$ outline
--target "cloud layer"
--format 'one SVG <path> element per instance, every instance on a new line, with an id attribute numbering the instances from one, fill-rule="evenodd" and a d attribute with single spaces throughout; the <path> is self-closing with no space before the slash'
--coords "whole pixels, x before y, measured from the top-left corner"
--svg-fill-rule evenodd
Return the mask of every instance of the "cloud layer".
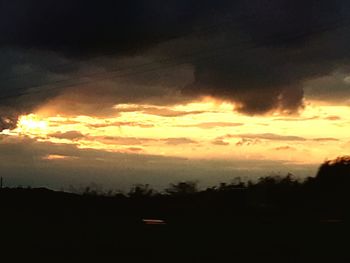
<path id="1" fill-rule="evenodd" d="M 303 105 L 305 91 L 311 97 L 317 93 L 314 80 L 321 81 L 322 99 L 327 101 L 335 93 L 337 98 L 350 96 L 345 77 L 349 71 L 350 41 L 349 18 L 350 4 L 346 0 L 296 1 L 283 0 L 257 1 L 184 1 L 149 1 L 141 0 L 125 3 L 114 1 L 38 1 L 34 4 L 19 0 L 7 0 L 0 3 L 0 70 L 1 87 L 0 125 L 4 128 L 12 127 L 17 115 L 34 109 L 43 104 L 51 105 L 53 111 L 74 114 L 107 115 L 116 103 L 148 103 L 162 105 L 186 102 L 198 97 L 208 95 L 234 102 L 238 111 L 248 114 L 263 114 L 273 110 L 289 113 L 297 112 Z M 339 71 L 344 75 L 344 86 L 332 85 L 337 82 L 321 78 Z M 328 92 L 330 84 L 333 90 Z"/>

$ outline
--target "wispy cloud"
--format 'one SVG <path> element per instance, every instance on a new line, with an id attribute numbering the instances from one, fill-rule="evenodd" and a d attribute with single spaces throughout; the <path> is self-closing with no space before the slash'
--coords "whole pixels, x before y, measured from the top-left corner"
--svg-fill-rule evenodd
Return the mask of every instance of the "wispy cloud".
<path id="1" fill-rule="evenodd" d="M 114 108 L 117 112 L 140 112 L 144 114 L 153 115 L 164 117 L 179 117 L 189 115 L 201 114 L 206 112 L 207 111 L 195 110 L 183 111 L 179 110 L 175 110 L 165 106 L 145 105 L 139 104 L 141 105 L 131 104 L 121 104 L 114 106 Z"/>
<path id="2" fill-rule="evenodd" d="M 60 132 L 52 133 L 47 136 L 52 137 L 60 139 L 75 140 L 81 139 L 85 137 L 81 132 L 75 131 L 69 131 L 65 132 Z"/>
<path id="3" fill-rule="evenodd" d="M 274 150 L 281 151 L 288 151 L 292 150 L 293 151 L 297 149 L 293 147 L 286 145 L 288 146 L 281 146 L 274 148 Z"/>
<path id="4" fill-rule="evenodd" d="M 314 116 L 310 117 L 301 117 L 297 118 L 293 117 L 287 118 L 289 117 L 285 118 L 287 117 L 281 118 L 277 118 L 273 120 L 276 121 L 306 121 L 315 120 L 319 119 L 319 116 Z"/>
<path id="5" fill-rule="evenodd" d="M 332 115 L 334 116 L 329 116 L 325 118 L 324 119 L 332 121 L 337 121 L 342 119 L 340 118 L 342 117 L 338 116 Z"/>
<path id="6" fill-rule="evenodd" d="M 315 138 L 311 140 L 315 141 L 320 142 L 335 141 L 339 141 L 340 140 L 336 138 L 326 137 L 324 138 Z"/>
<path id="7" fill-rule="evenodd" d="M 225 140 L 220 139 L 216 139 L 211 142 L 211 143 L 215 145 L 223 146 L 227 146 L 231 144 L 230 143 L 223 141 Z"/>
<path id="8" fill-rule="evenodd" d="M 205 122 L 201 123 L 185 125 L 178 125 L 178 127 L 195 127 L 203 129 L 209 129 L 216 128 L 221 127 L 219 128 L 226 127 L 235 127 L 244 125 L 243 123 L 225 122 Z"/>
<path id="9" fill-rule="evenodd" d="M 106 122 L 106 123 L 90 124 L 87 125 L 88 127 L 93 128 L 97 128 L 114 127 L 128 126 L 132 127 L 149 128 L 151 128 L 155 126 L 152 124 L 146 124 L 135 122 L 110 122 L 112 123 Z"/>
<path id="10" fill-rule="evenodd" d="M 251 139 L 271 140 L 276 141 L 306 141 L 307 139 L 303 137 L 290 135 L 282 135 L 271 133 L 251 134 L 247 134 L 228 134 L 217 138 L 224 139 L 234 138 Z"/>
<path id="11" fill-rule="evenodd" d="M 198 142 L 194 140 L 187 138 L 184 137 L 180 138 L 170 138 L 160 140 L 163 141 L 167 144 L 172 145 L 191 144 L 197 144 Z"/>

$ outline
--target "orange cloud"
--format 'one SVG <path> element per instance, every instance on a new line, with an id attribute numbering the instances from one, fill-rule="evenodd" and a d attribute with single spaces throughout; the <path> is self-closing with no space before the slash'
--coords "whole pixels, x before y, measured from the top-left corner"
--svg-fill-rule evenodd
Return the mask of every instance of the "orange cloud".
<path id="1" fill-rule="evenodd" d="M 203 129 L 209 129 L 221 127 L 235 127 L 244 125 L 243 123 L 239 123 L 225 122 L 202 122 L 204 123 L 200 123 L 189 125 L 180 125 L 177 127 L 197 127 Z"/>
<path id="2" fill-rule="evenodd" d="M 274 148 L 275 150 L 280 151 L 297 150 L 296 149 L 296 148 L 289 146 L 282 146 Z"/>
<path id="3" fill-rule="evenodd" d="M 84 136 L 81 132 L 77 131 L 69 131 L 62 133 L 63 132 L 58 132 L 47 135 L 50 137 L 54 137 L 60 139 L 75 140 L 81 139 L 85 137 Z"/>

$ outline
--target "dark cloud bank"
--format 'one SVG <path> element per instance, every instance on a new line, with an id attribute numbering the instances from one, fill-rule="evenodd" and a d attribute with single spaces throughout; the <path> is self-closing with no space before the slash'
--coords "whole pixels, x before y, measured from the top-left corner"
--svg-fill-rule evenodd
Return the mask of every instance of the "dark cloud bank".
<path id="1" fill-rule="evenodd" d="M 290 114 L 303 106 L 304 82 L 332 74 L 337 71 L 349 73 L 350 43 L 350 2 L 343 0 L 295 1 L 283 0 L 257 1 L 196 1 L 192 0 L 164 1 L 81 1 L 35 1 L 5 0 L 0 2 L 0 84 L 1 91 L 0 124 L 3 128 L 11 126 L 19 113 L 26 112 L 49 100 L 64 101 L 68 98 L 76 106 L 69 105 L 71 111 L 83 111 L 87 113 L 102 114 L 114 104 L 130 102 L 151 102 L 155 104 L 168 104 L 180 102 L 202 95 L 210 95 L 239 103 L 238 111 L 249 114 L 261 114 L 276 109 Z M 342 87 L 338 93 L 323 87 L 323 99 L 327 99 L 327 92 L 342 97 L 349 96 L 349 89 Z"/>

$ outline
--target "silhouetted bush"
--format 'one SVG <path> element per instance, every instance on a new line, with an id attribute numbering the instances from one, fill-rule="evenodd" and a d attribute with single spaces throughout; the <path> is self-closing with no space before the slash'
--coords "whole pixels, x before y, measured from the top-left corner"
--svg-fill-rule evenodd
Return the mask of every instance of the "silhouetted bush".
<path id="1" fill-rule="evenodd" d="M 165 192 L 168 194 L 176 196 L 182 195 L 189 195 L 194 194 L 198 192 L 197 183 L 192 181 L 188 181 L 186 182 L 180 182 L 176 184 L 171 184 L 170 187 L 165 189 Z"/>
<path id="2" fill-rule="evenodd" d="M 350 156 L 342 156 L 344 157 L 339 157 L 334 160 L 330 160 L 323 163 L 320 167 L 316 176 L 315 180 L 326 185 L 331 186 L 337 186 L 348 185 L 350 182 Z"/>
<path id="3" fill-rule="evenodd" d="M 150 188 L 149 184 L 136 184 L 138 185 L 134 185 L 130 190 L 128 194 L 129 197 L 134 198 L 141 198 L 148 197 L 152 196 L 155 192 L 154 190 Z"/>
<path id="4" fill-rule="evenodd" d="M 212 262 L 248 262 L 244 260 L 249 256 L 252 262 L 265 262 L 261 255 L 280 256 L 277 262 L 282 262 L 290 256 L 311 255 L 310 260 L 293 260 L 287 262 L 321 262 L 320 252 L 328 251 L 331 259 L 326 262 L 347 262 L 334 260 L 335 256 L 348 254 L 347 243 L 342 241 L 341 236 L 350 217 L 349 175 L 350 167 L 350 157 L 344 156 L 322 164 L 316 176 L 299 182 L 291 173 L 284 176 L 269 176 L 245 183 L 238 179 L 202 190 L 198 189 L 196 182 L 181 182 L 172 184 L 162 193 L 158 193 L 147 184 L 134 185 L 127 195 L 112 191 L 105 192 L 98 186 L 91 184 L 88 188 L 72 189 L 75 193 L 57 192 L 42 188 L 4 188 L 0 190 L 2 230 L 0 239 L 4 240 L 7 245 L 2 251 L 24 251 L 44 251 L 48 248 L 55 252 L 79 251 L 91 258 L 109 251 L 116 263 L 123 255 L 127 257 L 140 255 L 141 260 L 147 255 L 159 255 L 163 261 L 183 262 L 187 254 L 192 256 L 205 255 L 204 260 L 214 255 L 225 259 Z M 142 219 L 165 222 L 161 225 L 146 225 Z M 343 254 L 338 249 L 344 247 Z M 102 261 L 94 258 L 94 262 Z"/>

